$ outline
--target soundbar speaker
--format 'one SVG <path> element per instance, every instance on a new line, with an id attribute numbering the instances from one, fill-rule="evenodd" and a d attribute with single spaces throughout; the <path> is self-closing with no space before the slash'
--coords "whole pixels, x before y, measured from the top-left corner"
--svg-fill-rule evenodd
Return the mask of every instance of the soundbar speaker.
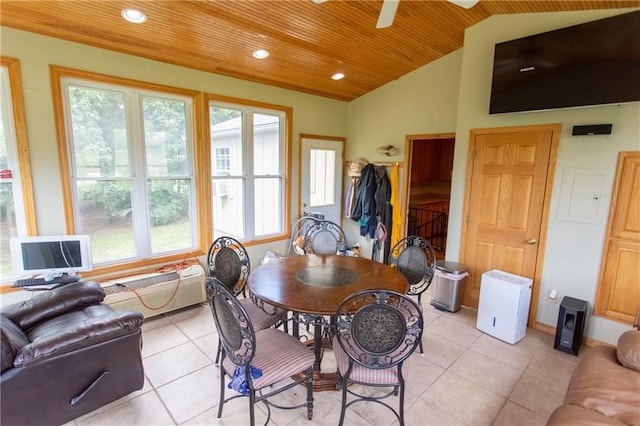
<path id="1" fill-rule="evenodd" d="M 594 124 L 592 125 L 585 125 L 573 126 L 572 136 L 593 135 L 608 135 L 612 133 L 612 124 Z"/>

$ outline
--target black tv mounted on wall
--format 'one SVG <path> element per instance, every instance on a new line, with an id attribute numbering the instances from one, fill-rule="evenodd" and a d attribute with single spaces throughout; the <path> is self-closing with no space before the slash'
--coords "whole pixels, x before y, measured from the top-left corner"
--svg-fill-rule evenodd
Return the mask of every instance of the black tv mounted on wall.
<path id="1" fill-rule="evenodd" d="M 496 44 L 495 49 L 489 114 L 555 109 L 560 108 L 623 103 L 640 101 L 640 10 L 599 20 Z"/>

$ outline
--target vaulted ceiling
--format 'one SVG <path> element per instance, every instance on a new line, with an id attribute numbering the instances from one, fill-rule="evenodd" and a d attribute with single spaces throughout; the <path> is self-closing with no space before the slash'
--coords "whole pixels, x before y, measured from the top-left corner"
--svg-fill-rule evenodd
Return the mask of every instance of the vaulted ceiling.
<path id="1" fill-rule="evenodd" d="M 473 8 L 465 9 L 444 0 L 401 0 L 392 27 L 377 29 L 376 24 L 383 0 L 330 0 L 317 4 L 311 0 L 134 0 L 130 1 L 110 0 L 79 1 L 75 0 L 0 0 L 0 25 L 205 71 L 345 101 L 354 99 L 462 47 L 465 29 L 495 14 L 505 14 L 633 7 L 640 7 L 640 1 L 567 0 L 537 1 L 480 0 Z M 128 23 L 121 18 L 121 10 L 129 7 L 139 8 L 148 16 L 147 22 L 139 25 Z M 251 57 L 255 49 L 267 49 L 271 56 L 261 60 Z M 337 72 L 345 73 L 345 79 L 334 81 L 330 76 Z"/>

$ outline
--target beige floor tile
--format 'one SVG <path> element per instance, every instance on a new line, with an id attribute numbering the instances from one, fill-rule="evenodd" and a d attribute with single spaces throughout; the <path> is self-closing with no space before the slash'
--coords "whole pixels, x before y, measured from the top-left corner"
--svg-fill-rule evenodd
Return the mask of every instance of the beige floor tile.
<path id="1" fill-rule="evenodd" d="M 508 400 L 494 421 L 493 426 L 512 426 L 516 425 L 521 426 L 542 426 L 546 425 L 546 418 L 532 411 L 511 402 Z"/>
<path id="2" fill-rule="evenodd" d="M 224 404 L 222 416 L 219 420 L 217 417 L 218 407 L 213 407 L 200 414 L 184 423 L 186 425 L 195 425 L 210 426 L 214 425 L 221 426 L 242 426 L 250 424 L 249 406 L 249 402 L 248 398 L 238 398 Z M 255 425 L 264 425 L 267 418 L 265 414 L 256 407 L 254 407 L 255 421 Z M 271 421 L 270 426 L 284 426 Z"/>
<path id="3" fill-rule="evenodd" d="M 217 351 L 218 343 L 218 337 L 217 333 L 213 333 L 198 338 L 193 340 L 193 341 L 207 356 L 214 363 Z"/>
<path id="4" fill-rule="evenodd" d="M 468 347 L 483 334 L 482 332 L 462 322 L 454 320 L 445 316 L 441 316 L 425 327 L 425 333 L 431 333 L 436 334 L 448 340 L 450 340 L 464 347 Z"/>
<path id="5" fill-rule="evenodd" d="M 147 333 L 154 329 L 161 327 L 172 324 L 165 315 L 159 315 L 154 317 L 149 318 L 145 318 L 143 323 L 142 328 L 143 333 Z"/>
<path id="6" fill-rule="evenodd" d="M 211 364 L 210 364 L 205 367 L 157 388 L 158 394 L 173 417 L 179 424 L 183 423 L 197 415 L 204 412 L 213 407 L 217 407 L 219 400 L 219 369 Z"/>
<path id="7" fill-rule="evenodd" d="M 132 426 L 136 425 L 145 426 L 154 426 L 175 425 L 175 423 L 169 415 L 155 392 L 148 392 L 122 404 L 115 406 L 96 415 L 77 422 L 78 425 L 118 426 L 125 425 Z"/>
<path id="8" fill-rule="evenodd" d="M 177 315 L 170 315 L 169 320 L 173 323 L 192 340 L 212 333 L 216 332 L 215 324 L 210 310 L 208 306 L 198 305 L 190 310 L 182 311 Z"/>
<path id="9" fill-rule="evenodd" d="M 407 426 L 506 425 L 541 425 L 554 409 L 562 403 L 567 380 L 575 365 L 588 349 L 582 348 L 579 357 L 553 350 L 553 337 L 529 328 L 524 339 L 513 346 L 478 331 L 475 327 L 476 310 L 464 307 L 456 313 L 439 311 L 429 305 L 429 296 L 423 298 L 425 325 L 425 354 L 414 353 L 408 360 L 410 375 L 407 385 L 405 416 Z M 197 306 L 147 320 L 143 326 L 144 363 L 147 380 L 143 389 L 78 419 L 68 425 L 95 424 L 169 425 L 173 424 L 237 426 L 249 424 L 248 398 L 239 398 L 225 404 L 222 420 L 216 420 L 219 388 L 219 369 L 213 365 L 218 340 L 208 306 Z M 337 391 L 314 393 L 314 419 L 308 422 L 305 409 L 285 410 L 272 409 L 271 426 L 303 426 L 336 425 L 339 419 L 341 394 Z M 395 417 L 383 407 L 362 403 L 349 407 L 345 423 L 350 426 L 371 425 L 390 426 L 399 424 Z M 322 371 L 333 369 L 335 365 L 332 350 L 326 350 Z M 264 424 L 266 416 L 262 403 L 256 406 L 256 424 Z M 287 401 L 293 397 L 285 393 L 280 400 Z M 300 395 L 305 392 L 301 388 L 293 391 Z M 395 403 L 393 396 L 388 402 Z"/>
<path id="10" fill-rule="evenodd" d="M 435 364 L 427 359 L 416 351 L 407 361 L 408 375 L 406 383 L 406 389 L 417 395 L 423 394 L 428 388 L 445 370 L 445 369 Z"/>
<path id="11" fill-rule="evenodd" d="M 515 387 L 509 398 L 509 400 L 519 405 L 543 416 L 546 418 L 564 401 L 565 389 L 531 375 L 525 373 Z"/>
<path id="12" fill-rule="evenodd" d="M 462 419 L 455 416 L 443 409 L 423 399 L 419 399 L 405 409 L 405 424 L 412 426 L 420 426 L 424 425 L 435 426 L 451 426 L 466 425 L 467 423 Z M 474 425 L 481 425 L 477 421 Z"/>
<path id="13" fill-rule="evenodd" d="M 576 364 L 568 362 L 558 357 L 554 354 L 549 354 L 545 352 L 537 352 L 534 356 L 525 373 L 529 374 L 538 378 L 549 382 L 563 389 L 566 389 L 569 383 L 572 374 L 576 367 Z"/>
<path id="14" fill-rule="evenodd" d="M 490 424 L 505 403 L 505 399 L 474 384 L 452 373 L 447 371 L 423 394 L 422 398 L 431 407 L 436 407 L 448 417 L 452 424 Z"/>
<path id="15" fill-rule="evenodd" d="M 178 328 L 173 324 L 167 321 L 167 324 L 160 327 L 154 328 L 149 331 L 143 331 L 142 348 L 143 357 L 147 357 L 188 342 L 189 338 Z"/>
<path id="16" fill-rule="evenodd" d="M 510 395 L 515 385 L 522 375 L 522 371 L 506 365 L 486 355 L 470 350 L 468 350 L 447 370 L 489 391 L 506 398 Z"/>
<path id="17" fill-rule="evenodd" d="M 513 345 L 502 341 L 489 335 L 483 334 L 471 345 L 469 349 L 483 354 L 497 361 L 522 371 L 525 370 L 535 355 L 536 350 L 527 345 L 521 345 L 519 342 Z"/>
<path id="18" fill-rule="evenodd" d="M 422 337 L 424 348 L 424 357 L 431 362 L 443 368 L 448 368 L 465 351 L 466 347 L 438 335 L 425 331 Z"/>
<path id="19" fill-rule="evenodd" d="M 144 359 L 145 373 L 152 385 L 156 388 L 188 374 L 201 368 L 211 363 L 211 361 L 193 342 L 188 342 L 181 345 L 148 357 Z"/>

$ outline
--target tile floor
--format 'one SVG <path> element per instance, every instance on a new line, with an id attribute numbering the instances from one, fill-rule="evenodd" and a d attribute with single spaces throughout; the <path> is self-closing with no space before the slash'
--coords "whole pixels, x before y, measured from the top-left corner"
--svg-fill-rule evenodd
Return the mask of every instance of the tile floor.
<path id="1" fill-rule="evenodd" d="M 410 378 L 407 384 L 405 416 L 407 425 L 544 425 L 551 412 L 562 403 L 569 380 L 578 360 L 589 348 L 583 348 L 578 357 L 553 350 L 553 336 L 529 329 L 525 338 L 514 345 L 503 342 L 475 329 L 476 310 L 464 307 L 456 313 L 438 311 L 425 302 L 424 356 L 417 351 L 410 358 Z M 73 421 L 68 425 L 245 425 L 249 423 L 246 397 L 225 405 L 222 420 L 216 419 L 219 390 L 219 370 L 213 363 L 217 346 L 217 333 L 208 306 L 198 305 L 193 307 L 148 319 L 143 326 L 143 352 L 146 381 L 142 389 Z M 314 395 L 314 417 L 312 421 L 306 420 L 305 409 L 289 410 L 272 410 L 271 425 L 337 425 L 339 417 L 340 392 L 319 392 Z M 394 425 L 398 423 L 394 416 L 381 407 L 369 403 L 353 405 L 347 412 L 345 425 Z M 263 404 L 257 404 L 256 423 L 263 424 L 266 419 Z M 303 392 L 294 391 L 299 399 Z M 331 365 L 329 352 L 325 359 Z M 424 299 L 431 300 L 427 292 Z"/>

